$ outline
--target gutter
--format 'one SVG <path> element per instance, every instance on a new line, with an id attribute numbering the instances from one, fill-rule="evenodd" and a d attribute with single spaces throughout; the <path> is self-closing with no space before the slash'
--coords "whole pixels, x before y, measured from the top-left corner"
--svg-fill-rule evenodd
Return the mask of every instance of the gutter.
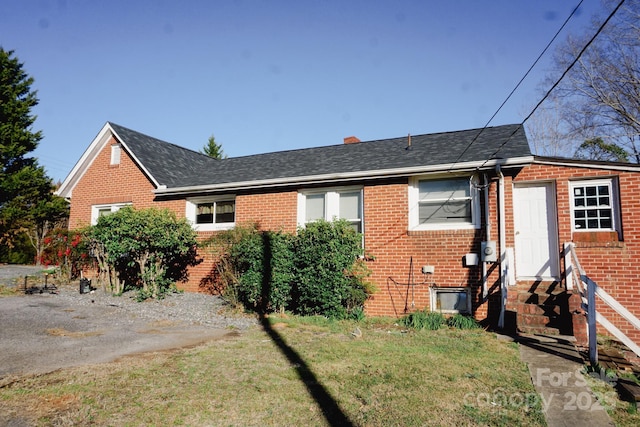
<path id="1" fill-rule="evenodd" d="M 577 168 L 585 168 L 631 172 L 638 172 L 640 169 L 640 165 L 636 164 L 615 163 L 597 162 L 586 160 L 559 159 L 537 156 L 533 156 L 533 163 L 545 165 L 570 167 Z"/>
<path id="2" fill-rule="evenodd" d="M 364 179 L 404 177 L 418 174 L 439 173 L 445 173 L 455 166 L 455 172 L 475 171 L 481 169 L 491 169 L 502 166 L 525 166 L 531 164 L 534 158 L 533 156 L 505 159 L 496 159 L 488 161 L 480 161 L 450 164 L 442 164 L 430 166 L 418 166 L 414 167 L 338 173 L 330 174 L 312 175 L 296 177 L 288 177 L 246 181 L 168 188 L 164 186 L 159 186 L 153 192 L 157 195 L 181 195 L 208 192 L 227 192 L 251 189 L 264 189 L 292 185 L 305 185 L 331 183 L 337 181 L 355 181 Z"/>

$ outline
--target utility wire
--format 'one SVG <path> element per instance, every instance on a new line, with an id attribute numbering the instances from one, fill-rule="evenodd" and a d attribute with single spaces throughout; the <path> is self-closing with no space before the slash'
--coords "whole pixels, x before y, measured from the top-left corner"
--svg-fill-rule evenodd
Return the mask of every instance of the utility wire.
<path id="1" fill-rule="evenodd" d="M 550 47 L 577 11 L 582 4 L 584 0 L 580 0 L 580 1 L 567 18 L 533 63 L 499 107 L 489 119 L 484 126 L 480 129 L 478 133 L 461 153 L 450 167 L 449 172 L 450 172 L 463 156 L 477 140 L 481 134 L 489 125 L 528 76 Z"/>
<path id="2" fill-rule="evenodd" d="M 480 167 L 484 166 L 487 162 L 497 154 L 513 137 L 524 125 L 525 122 L 530 119 L 535 112 L 550 95 L 551 93 L 560 83 L 582 56 L 588 47 L 592 44 L 608 23 L 622 6 L 625 0 L 621 0 L 616 7 L 602 23 L 596 32 L 585 45 L 572 62 L 565 70 L 560 77 L 554 84 L 545 94 L 542 98 L 525 118 L 521 122 L 517 128 L 512 133 L 484 163 Z"/>

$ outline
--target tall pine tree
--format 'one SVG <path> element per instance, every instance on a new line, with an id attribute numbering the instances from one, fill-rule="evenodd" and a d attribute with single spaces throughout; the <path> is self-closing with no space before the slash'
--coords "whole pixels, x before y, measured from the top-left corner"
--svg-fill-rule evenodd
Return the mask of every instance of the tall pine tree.
<path id="1" fill-rule="evenodd" d="M 30 90 L 34 80 L 23 69 L 23 65 L 14 55 L 14 51 L 7 51 L 0 47 L 0 260 L 6 261 L 9 250 L 17 241 L 25 241 L 20 236 L 31 235 L 34 229 L 42 229 L 42 222 L 54 223 L 66 214 L 66 206 L 52 194 L 52 182 L 35 158 L 28 155 L 37 148 L 42 136 L 41 132 L 31 130 L 36 118 L 30 111 L 39 103 L 35 91 Z M 49 209 L 42 209 L 43 206 L 51 206 L 51 202 L 60 208 L 53 212 Z"/>
<path id="2" fill-rule="evenodd" d="M 226 159 L 227 155 L 224 154 L 221 144 L 216 143 L 214 135 L 211 135 L 208 139 L 208 143 L 204 146 L 200 152 L 209 156 L 216 159 Z"/>

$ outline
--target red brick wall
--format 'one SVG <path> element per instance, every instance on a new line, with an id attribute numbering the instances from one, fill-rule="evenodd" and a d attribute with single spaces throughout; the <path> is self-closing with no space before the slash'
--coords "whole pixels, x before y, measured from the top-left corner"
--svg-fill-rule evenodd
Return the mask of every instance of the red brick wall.
<path id="1" fill-rule="evenodd" d="M 236 224 L 257 223 L 262 229 L 275 230 L 280 230 L 286 232 L 295 232 L 297 227 L 297 191 L 286 191 L 288 192 L 247 195 L 241 195 L 236 198 Z"/>
<path id="2" fill-rule="evenodd" d="M 367 303 L 366 310 L 369 315 L 403 316 L 405 313 L 430 307 L 430 285 L 445 286 L 466 286 L 471 283 L 475 286 L 473 299 L 477 299 L 480 271 L 479 267 L 464 267 L 462 259 L 465 254 L 478 251 L 481 232 L 477 230 L 408 231 L 408 182 L 374 185 L 364 187 L 365 246 L 367 254 L 373 258 L 368 264 L 373 273 L 371 278 L 379 290 Z M 435 266 L 434 274 L 424 276 L 421 272 L 421 267 L 426 265 Z M 420 283 L 427 281 L 428 283 L 411 286 L 407 283 Z"/>
<path id="3" fill-rule="evenodd" d="M 463 256 L 468 253 L 478 253 L 481 241 L 486 239 L 485 229 L 469 230 L 408 231 L 408 183 L 407 179 L 364 186 L 365 248 L 371 259 L 368 264 L 372 272 L 371 278 L 378 290 L 365 307 L 369 315 L 399 315 L 429 306 L 429 284 L 440 286 L 473 286 L 473 307 L 477 318 L 484 319 L 488 312 L 487 304 L 480 300 L 481 267 L 464 267 Z M 640 251 L 640 199 L 635 194 L 640 185 L 640 174 L 628 172 L 614 173 L 610 171 L 534 164 L 519 171 L 513 179 L 507 174 L 505 178 L 506 230 L 507 247 L 514 246 L 512 203 L 512 183 L 554 179 L 556 188 L 559 238 L 559 248 L 565 242 L 576 241 L 578 255 L 588 274 L 606 290 L 639 316 L 640 296 L 636 282 L 640 274 L 640 268 L 636 262 Z M 110 146 L 109 142 L 73 190 L 70 227 L 75 228 L 89 223 L 91 204 L 130 202 L 139 208 L 155 205 L 171 208 L 180 218 L 185 216 L 185 200 L 154 202 L 153 185 L 123 151 L 120 166 L 110 166 Z M 585 234 L 571 232 L 568 179 L 617 176 L 620 184 L 623 238 L 619 241 L 604 233 L 589 233 L 595 236 L 584 241 Z M 297 225 L 297 191 L 289 191 L 238 195 L 236 199 L 236 220 L 238 224 L 258 223 L 261 228 L 294 232 Z M 210 273 L 215 254 L 203 249 L 200 254 L 206 260 L 191 270 L 190 281 L 182 287 L 187 290 L 199 292 L 202 279 Z M 498 241 L 497 182 L 494 178 L 489 189 L 491 240 Z M 499 283 L 498 268 L 492 268 L 488 283 L 496 292 Z M 423 265 L 435 266 L 435 274 L 424 277 L 420 272 Z M 407 282 L 420 283 L 426 279 L 430 283 L 408 287 Z M 601 303 L 600 308 L 608 317 L 612 314 Z M 199 233 L 200 240 L 209 237 L 213 233 Z M 629 327 L 620 324 L 621 329 L 631 333 Z M 410 278 L 411 263 L 414 277 Z"/>
<path id="4" fill-rule="evenodd" d="M 154 186 L 127 154 L 122 149 L 120 165 L 110 165 L 111 157 L 111 145 L 117 141 L 112 138 L 97 156 L 94 161 L 73 189 L 69 225 L 71 229 L 89 225 L 91 218 L 91 206 L 98 204 L 125 203 L 132 203 L 138 208 L 148 207 L 153 204 L 154 194 L 152 193 Z"/>
<path id="5" fill-rule="evenodd" d="M 537 164 L 526 168 L 518 174 L 514 182 L 522 182 L 553 177 L 555 182 L 558 217 L 559 243 L 561 249 L 564 242 L 574 242 L 579 260 L 587 275 L 635 315 L 640 318 L 640 286 L 638 282 L 640 275 L 640 265 L 638 261 L 640 254 L 640 199 L 637 195 L 640 184 L 640 173 L 542 165 Z M 619 184 L 621 222 L 623 227 L 621 240 L 615 233 L 603 232 L 571 232 L 569 181 L 577 179 L 603 178 L 617 177 Z M 624 332 L 637 342 L 640 342 L 640 332 L 621 319 L 605 304 L 597 299 L 596 305 L 598 310 Z M 599 326 L 599 333 L 606 332 Z"/>

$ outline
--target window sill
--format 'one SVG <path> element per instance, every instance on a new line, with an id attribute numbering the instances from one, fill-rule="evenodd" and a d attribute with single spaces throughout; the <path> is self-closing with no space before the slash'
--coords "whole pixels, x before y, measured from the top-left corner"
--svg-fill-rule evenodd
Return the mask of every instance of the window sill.
<path id="1" fill-rule="evenodd" d="M 233 229 L 235 227 L 235 223 L 229 223 L 231 224 L 215 225 L 202 224 L 192 225 L 192 228 L 197 232 L 202 232 L 221 231 Z"/>
<path id="2" fill-rule="evenodd" d="M 477 228 L 473 227 L 466 228 L 437 228 L 421 229 L 423 228 L 415 229 L 409 229 L 406 235 L 413 236 L 426 236 L 424 235 L 434 236 L 467 235 L 474 236 L 477 232 Z"/>
<path id="3" fill-rule="evenodd" d="M 573 241 L 578 248 L 583 247 L 583 248 L 590 247 L 605 247 L 620 248 L 624 246 L 624 243 L 620 240 L 616 231 L 585 231 L 581 232 L 573 231 Z"/>

